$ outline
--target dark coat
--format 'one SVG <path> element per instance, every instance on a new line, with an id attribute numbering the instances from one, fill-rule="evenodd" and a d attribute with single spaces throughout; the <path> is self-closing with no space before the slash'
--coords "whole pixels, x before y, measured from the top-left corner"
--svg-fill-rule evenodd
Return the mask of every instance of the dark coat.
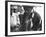
<path id="1" fill-rule="evenodd" d="M 24 15 L 20 15 L 19 18 L 20 16 L 20 25 L 21 23 L 20 31 L 26 31 L 27 30 L 28 31 L 33 30 L 37 30 L 42 27 L 41 23 L 39 24 L 41 18 L 39 14 L 36 12 L 31 13 L 29 13 L 25 12 Z M 31 18 L 33 23 L 33 27 L 31 29 L 31 22 L 30 20 Z M 34 17 L 32 18 L 32 16 L 33 13 L 34 13 Z M 26 21 L 28 20 L 29 20 L 27 24 Z"/>

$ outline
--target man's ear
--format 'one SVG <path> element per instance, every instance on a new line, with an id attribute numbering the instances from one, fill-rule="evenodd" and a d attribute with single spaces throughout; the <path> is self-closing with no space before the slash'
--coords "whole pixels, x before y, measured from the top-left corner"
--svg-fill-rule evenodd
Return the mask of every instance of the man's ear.
<path id="1" fill-rule="evenodd" d="M 39 23 L 40 25 L 42 21 L 41 18 Z"/>
<path id="2" fill-rule="evenodd" d="M 32 15 L 32 19 L 34 16 L 34 12 Z"/>

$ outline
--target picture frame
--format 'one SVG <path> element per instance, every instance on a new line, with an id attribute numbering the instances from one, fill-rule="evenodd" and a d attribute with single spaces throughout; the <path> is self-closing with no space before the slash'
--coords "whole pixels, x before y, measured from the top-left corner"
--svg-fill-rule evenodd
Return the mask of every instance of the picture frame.
<path id="1" fill-rule="evenodd" d="M 31 35 L 36 35 L 45 34 L 45 3 L 39 2 L 32 2 L 20 1 L 5 1 L 5 36 L 18 36 Z M 9 5 L 17 5 L 30 6 L 32 7 L 39 6 L 37 7 L 42 6 L 42 10 L 43 10 L 41 14 L 40 12 L 42 19 L 42 30 L 40 31 L 28 31 L 24 32 L 26 31 L 22 32 L 10 32 L 10 8 L 11 6 Z M 43 16 L 43 17 L 42 18 L 42 16 Z"/>

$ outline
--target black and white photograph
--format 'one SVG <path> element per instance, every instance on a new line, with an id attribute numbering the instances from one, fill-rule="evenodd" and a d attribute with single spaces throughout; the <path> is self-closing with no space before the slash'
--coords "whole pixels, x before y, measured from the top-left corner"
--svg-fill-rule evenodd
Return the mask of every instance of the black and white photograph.
<path id="1" fill-rule="evenodd" d="M 37 34 L 44 33 L 44 4 L 34 3 L 29 3 L 25 2 L 27 3 L 23 2 L 7 2 L 7 21 L 8 21 L 7 25 L 8 35 L 17 35 L 30 34 Z"/>

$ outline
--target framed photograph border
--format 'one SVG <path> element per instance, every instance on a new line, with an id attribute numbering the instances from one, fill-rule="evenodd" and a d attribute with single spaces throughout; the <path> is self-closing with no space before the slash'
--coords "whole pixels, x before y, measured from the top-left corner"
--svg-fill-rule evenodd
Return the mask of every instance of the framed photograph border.
<path id="1" fill-rule="evenodd" d="M 39 2 L 33 2 L 21 1 L 5 1 L 5 36 L 20 36 L 31 35 L 38 35 L 45 34 L 45 3 Z M 27 3 L 31 3 L 40 4 L 44 4 L 44 33 L 40 33 L 32 34 L 27 34 L 15 35 L 8 35 L 8 2 L 16 2 Z"/>

